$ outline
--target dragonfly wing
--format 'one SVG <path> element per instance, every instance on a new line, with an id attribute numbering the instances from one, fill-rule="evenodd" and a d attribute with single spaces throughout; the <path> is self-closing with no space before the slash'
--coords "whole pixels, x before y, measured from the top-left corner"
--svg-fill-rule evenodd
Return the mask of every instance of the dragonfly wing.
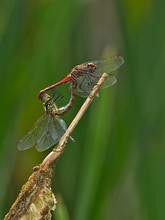
<path id="1" fill-rule="evenodd" d="M 52 117 L 50 117 L 50 119 L 44 134 L 41 137 L 36 144 L 36 149 L 41 152 L 49 148 L 57 143 L 62 136 L 66 130 L 67 127 L 65 123 L 62 119 L 55 119 Z"/>
<path id="2" fill-rule="evenodd" d="M 111 72 L 116 70 L 124 63 L 124 59 L 120 56 L 113 56 L 115 57 L 111 57 L 107 59 L 98 61 L 94 61 L 92 62 L 96 64 L 96 70 L 93 74 L 99 75 L 100 77 L 103 73 L 107 73 L 107 74 L 111 73 Z"/>
<path id="3" fill-rule="evenodd" d="M 103 85 L 102 88 L 107 88 L 111 86 L 117 82 L 116 77 L 113 75 L 109 75 Z"/>
<path id="4" fill-rule="evenodd" d="M 76 94 L 82 97 L 87 97 L 89 95 L 93 88 L 96 84 L 98 81 L 100 77 L 101 76 L 97 76 L 93 74 L 84 74 L 84 76 L 81 76 L 76 79 L 76 84 L 77 82 L 76 89 Z"/>
<path id="5" fill-rule="evenodd" d="M 93 88 L 97 83 L 100 77 L 101 76 L 99 76 L 92 74 L 87 75 L 87 74 L 82 77 L 78 77 L 77 80 L 76 94 L 82 97 L 87 97 L 89 95 Z M 102 87 L 102 88 L 106 88 L 112 86 L 117 81 L 115 76 L 111 75 L 110 74 L 104 83 Z"/>
<path id="6" fill-rule="evenodd" d="M 40 138 L 45 132 L 46 126 L 49 121 L 49 117 L 48 115 L 44 115 L 40 117 L 34 125 L 32 129 L 18 142 L 17 147 L 20 150 L 25 150 L 30 148 L 36 145 L 36 144 Z"/>

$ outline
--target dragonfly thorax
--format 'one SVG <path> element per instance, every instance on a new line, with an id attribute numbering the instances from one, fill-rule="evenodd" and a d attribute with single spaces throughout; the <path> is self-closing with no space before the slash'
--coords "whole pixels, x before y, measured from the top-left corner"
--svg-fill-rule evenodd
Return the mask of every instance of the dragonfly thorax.
<path id="1" fill-rule="evenodd" d="M 45 93 L 42 98 L 43 106 L 46 113 L 51 115 L 55 118 L 58 118 L 59 114 L 60 116 L 59 110 L 54 101 L 49 95 Z"/>
<path id="2" fill-rule="evenodd" d="M 71 78 L 73 79 L 77 79 L 77 78 L 85 75 L 86 74 L 94 73 L 96 69 L 96 64 L 95 64 L 91 62 L 91 63 L 84 64 L 78 65 L 71 71 Z"/>

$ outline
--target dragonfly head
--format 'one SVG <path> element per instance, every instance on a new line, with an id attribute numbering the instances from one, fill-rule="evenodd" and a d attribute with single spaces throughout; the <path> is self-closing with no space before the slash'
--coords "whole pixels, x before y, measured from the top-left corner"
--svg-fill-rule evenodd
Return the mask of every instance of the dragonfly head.
<path id="1" fill-rule="evenodd" d="M 89 64 L 88 62 L 86 66 L 87 66 L 89 72 L 91 73 L 95 72 L 96 68 L 96 64 L 91 62 Z"/>

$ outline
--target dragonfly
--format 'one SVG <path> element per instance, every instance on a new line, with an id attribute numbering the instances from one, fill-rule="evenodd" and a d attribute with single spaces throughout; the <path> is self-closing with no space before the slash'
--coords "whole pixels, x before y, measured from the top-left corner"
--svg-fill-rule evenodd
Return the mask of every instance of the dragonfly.
<path id="1" fill-rule="evenodd" d="M 107 73 L 109 75 L 108 76 L 105 82 L 102 87 L 102 88 L 106 88 L 111 86 L 117 82 L 116 77 L 111 73 L 116 70 L 124 63 L 124 59 L 120 56 L 114 56 L 107 59 L 94 61 L 91 61 L 83 63 L 74 67 L 71 71 L 65 78 L 58 82 L 50 86 L 43 89 L 39 92 L 39 99 L 43 100 L 42 99 L 43 94 L 48 91 L 58 86 L 66 83 L 70 83 L 71 93 L 71 97 L 67 105 L 60 109 L 62 114 L 63 114 L 69 110 L 72 106 L 75 100 L 77 94 L 78 95 L 82 97 L 86 97 L 89 95 L 93 88 L 96 84 L 103 73 Z"/>
<path id="2" fill-rule="evenodd" d="M 30 131 L 18 142 L 17 147 L 20 150 L 25 150 L 30 148 L 34 146 L 39 152 L 47 150 L 49 148 L 57 143 L 65 132 L 67 128 L 65 121 L 60 118 L 61 114 L 62 111 L 58 109 L 52 97 L 47 94 L 44 94 L 42 98 L 43 104 L 45 110 L 45 114 L 39 118 Z"/>

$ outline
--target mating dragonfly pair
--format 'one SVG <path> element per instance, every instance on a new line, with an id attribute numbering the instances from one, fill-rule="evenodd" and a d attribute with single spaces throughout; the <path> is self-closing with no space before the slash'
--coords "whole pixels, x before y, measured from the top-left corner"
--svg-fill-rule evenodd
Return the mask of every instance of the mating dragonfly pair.
<path id="1" fill-rule="evenodd" d="M 40 91 L 39 98 L 43 103 L 45 111 L 45 115 L 41 116 L 41 117 L 35 124 L 31 130 L 18 142 L 17 147 L 20 150 L 25 150 L 35 146 L 38 151 L 43 151 L 49 148 L 57 143 L 65 132 L 67 128 L 66 123 L 60 117 L 68 111 L 72 106 L 75 100 L 76 94 L 83 97 L 87 97 L 90 93 L 97 82 L 103 73 L 107 73 L 108 77 L 102 87 L 102 88 L 106 88 L 112 86 L 116 81 L 116 77 L 111 73 L 120 67 L 124 63 L 124 59 L 120 56 L 115 56 L 104 60 L 96 61 L 86 62 L 82 64 L 78 65 L 72 69 L 69 75 L 68 75 L 62 80 Z M 69 101 L 67 105 L 58 109 L 53 98 L 46 93 L 56 87 L 66 83 L 70 83 L 71 92 L 71 96 Z"/>

